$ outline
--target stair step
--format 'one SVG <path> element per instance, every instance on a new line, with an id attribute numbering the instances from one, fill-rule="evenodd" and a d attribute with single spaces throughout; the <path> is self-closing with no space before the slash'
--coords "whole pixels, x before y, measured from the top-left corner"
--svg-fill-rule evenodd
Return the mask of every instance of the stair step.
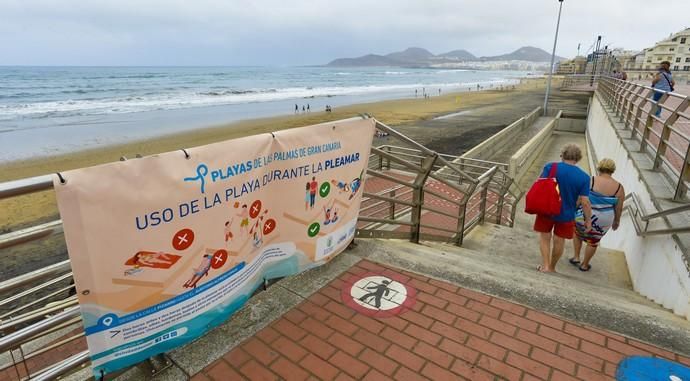
<path id="1" fill-rule="evenodd" d="M 375 261 L 453 283 L 493 295 L 586 324 L 613 330 L 622 334 L 647 340 L 651 342 L 669 342 L 666 347 L 684 353 L 690 353 L 690 341 L 686 340 L 690 322 L 663 309 L 631 290 L 604 285 L 576 278 L 567 273 L 551 274 L 538 273 L 533 267 L 521 266 L 515 261 L 466 248 L 435 244 L 413 244 L 406 241 L 368 239 L 359 241 L 359 246 L 353 254 Z"/>
<path id="2" fill-rule="evenodd" d="M 507 282 L 516 282 L 535 287 L 540 287 L 544 277 L 552 283 L 554 287 L 561 288 L 565 286 L 572 288 L 574 293 L 588 293 L 605 294 L 613 298 L 622 298 L 634 303 L 651 307 L 657 309 L 657 305 L 628 288 L 613 287 L 603 282 L 594 282 L 589 279 L 583 279 L 579 277 L 582 273 L 573 266 L 567 265 L 578 273 L 573 272 L 574 276 L 569 272 L 563 271 L 557 274 L 542 274 L 536 271 L 536 262 L 527 264 L 502 257 L 455 246 L 433 243 L 422 243 L 433 251 L 431 253 L 424 251 L 424 255 L 431 257 L 439 254 L 444 258 L 450 258 L 451 263 L 457 264 L 462 257 L 462 267 L 467 273 L 475 272 L 505 280 Z M 563 265 L 563 270 L 567 267 Z"/>
<path id="3" fill-rule="evenodd" d="M 519 267 L 527 267 L 533 271 L 541 262 L 541 256 L 539 248 L 538 234 L 532 231 L 520 230 L 492 224 L 485 224 L 474 229 L 464 240 L 463 247 L 469 249 L 485 253 L 489 256 L 501 258 Z M 632 283 L 623 252 L 600 247 L 592 260 L 592 269 L 587 272 L 582 272 L 576 267 L 571 265 L 567 260 L 573 256 L 573 250 L 571 241 L 567 241 L 564 253 L 557 267 L 557 271 L 582 282 L 598 284 L 604 286 L 632 290 Z"/>

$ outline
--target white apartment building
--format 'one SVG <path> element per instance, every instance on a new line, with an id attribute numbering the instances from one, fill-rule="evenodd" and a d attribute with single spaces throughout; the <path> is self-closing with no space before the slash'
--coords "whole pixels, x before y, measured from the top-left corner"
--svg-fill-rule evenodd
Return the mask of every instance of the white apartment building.
<path id="1" fill-rule="evenodd" d="M 660 62 L 665 61 L 671 62 L 671 70 L 676 72 L 681 71 L 690 71 L 690 28 L 686 28 L 657 43 L 651 48 L 645 49 L 644 53 L 644 61 L 638 69 L 649 70 L 653 70 L 657 68 Z"/>

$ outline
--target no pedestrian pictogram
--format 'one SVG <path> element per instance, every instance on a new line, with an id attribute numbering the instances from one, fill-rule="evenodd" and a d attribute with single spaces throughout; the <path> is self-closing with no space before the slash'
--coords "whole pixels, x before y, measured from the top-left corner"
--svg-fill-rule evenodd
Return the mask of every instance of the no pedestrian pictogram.
<path id="1" fill-rule="evenodd" d="M 407 284 L 405 277 L 399 276 L 393 273 L 389 274 L 377 274 L 371 273 L 360 276 L 354 276 L 345 283 L 341 291 L 341 297 L 343 302 L 351 308 L 358 312 L 368 316 L 381 318 L 394 316 L 402 313 L 412 308 L 416 300 L 416 290 Z"/>

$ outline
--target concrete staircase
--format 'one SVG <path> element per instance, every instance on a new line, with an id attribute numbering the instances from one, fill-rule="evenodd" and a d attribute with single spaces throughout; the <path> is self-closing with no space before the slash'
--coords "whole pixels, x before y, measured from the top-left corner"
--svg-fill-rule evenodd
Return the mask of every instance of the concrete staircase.
<path id="1" fill-rule="evenodd" d="M 568 242 L 556 274 L 538 273 L 535 268 L 541 263 L 537 234 L 531 230 L 534 217 L 524 214 L 524 200 L 519 204 L 514 228 L 510 228 L 487 223 L 474 229 L 465 239 L 462 247 L 438 243 L 413 244 L 406 241 L 384 240 L 358 240 L 359 246 L 352 254 L 454 283 L 585 324 L 615 332 L 683 354 L 690 354 L 690 322 L 642 296 L 633 290 L 624 253 L 600 247 L 592 262 L 592 270 L 584 273 L 567 261 L 572 255 L 572 243 Z M 573 142 L 586 147 L 583 134 L 556 132 L 520 182 L 520 187 L 525 190 L 538 175 L 546 162 L 558 160 L 561 145 Z M 588 158 L 584 157 L 579 165 L 588 172 Z"/>
<path id="2" fill-rule="evenodd" d="M 690 341 L 688 337 L 690 322 L 662 308 L 631 290 L 623 253 L 604 249 L 599 251 L 593 260 L 591 272 L 582 272 L 568 263 L 566 258 L 573 252 L 568 249 L 555 274 L 545 274 L 535 271 L 540 259 L 536 234 L 520 228 L 513 229 L 490 224 L 476 228 L 467 238 L 463 247 L 434 243 L 413 244 L 406 241 L 384 240 L 358 240 L 359 246 L 353 253 L 371 260 L 419 273 L 513 301 L 520 304 L 584 324 L 608 330 L 662 347 L 679 353 L 690 354 Z"/>

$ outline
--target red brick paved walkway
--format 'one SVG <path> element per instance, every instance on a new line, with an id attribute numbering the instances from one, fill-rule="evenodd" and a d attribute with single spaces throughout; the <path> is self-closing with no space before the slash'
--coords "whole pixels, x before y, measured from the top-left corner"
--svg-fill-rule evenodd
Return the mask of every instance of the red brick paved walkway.
<path id="1" fill-rule="evenodd" d="M 613 380 L 617 365 L 626 355 L 650 355 L 662 357 L 690 365 L 690 359 L 618 335 L 577 324 L 496 298 L 418 275 L 381 266 L 371 262 L 363 261 L 195 376 L 193 380 L 410 380 L 586 380 Z M 417 300 L 413 309 L 394 317 L 373 319 L 357 313 L 342 303 L 340 290 L 346 280 L 353 276 L 374 272 L 387 273 L 395 272 L 410 280 L 409 285 L 417 289 Z"/>

